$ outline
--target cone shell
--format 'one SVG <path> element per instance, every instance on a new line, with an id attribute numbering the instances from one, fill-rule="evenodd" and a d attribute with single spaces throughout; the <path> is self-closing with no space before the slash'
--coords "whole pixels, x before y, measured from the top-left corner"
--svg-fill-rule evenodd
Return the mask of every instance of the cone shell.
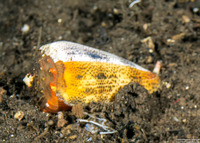
<path id="1" fill-rule="evenodd" d="M 80 103 L 101 102 L 108 102 L 112 101 L 115 95 L 119 89 L 132 82 L 136 82 L 143 86 L 150 93 L 152 93 L 158 89 L 160 85 L 160 81 L 159 76 L 149 71 L 134 63 L 112 54 L 96 49 L 86 46 L 71 42 L 63 41 L 55 42 L 42 46 L 40 49 L 42 56 L 39 61 L 39 67 L 37 71 L 34 76 L 35 77 L 37 89 L 43 97 L 40 101 L 41 105 L 40 107 L 44 112 L 48 112 L 55 113 L 61 110 L 69 110 L 75 104 Z"/>

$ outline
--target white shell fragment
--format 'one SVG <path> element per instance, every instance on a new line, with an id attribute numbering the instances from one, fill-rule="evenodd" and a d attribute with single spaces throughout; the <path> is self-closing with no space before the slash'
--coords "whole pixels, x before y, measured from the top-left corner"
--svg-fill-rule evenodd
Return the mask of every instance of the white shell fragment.
<path id="1" fill-rule="evenodd" d="M 34 76 L 30 75 L 32 74 L 27 74 L 23 79 L 24 83 L 29 87 L 33 86 L 32 85 L 32 81 L 33 83 Z"/>

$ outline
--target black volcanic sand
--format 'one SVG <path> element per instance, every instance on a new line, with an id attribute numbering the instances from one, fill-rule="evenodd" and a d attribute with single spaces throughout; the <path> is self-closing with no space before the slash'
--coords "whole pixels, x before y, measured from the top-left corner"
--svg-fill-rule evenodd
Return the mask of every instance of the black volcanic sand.
<path id="1" fill-rule="evenodd" d="M 200 117 L 200 28 L 200 1 L 191 2 L 182 0 L 178 1 L 168 0 L 155 0 L 144 1 L 137 4 L 130 8 L 129 6 L 132 0 L 120 0 L 114 1 L 100 0 L 96 1 L 90 0 L 67 0 L 56 0 L 52 1 L 46 0 L 27 0 L 1 0 L 0 3 L 0 71 L 0 142 L 60 142 L 118 142 L 161 142 L 174 141 L 178 139 L 196 139 L 200 138 L 200 129 L 199 125 Z M 161 84 L 161 89 L 150 96 L 143 87 L 134 83 L 126 86 L 117 93 L 113 102 L 109 103 L 92 103 L 84 107 L 84 111 L 107 120 L 106 125 L 116 130 L 116 133 L 107 135 L 93 134 L 86 130 L 84 123 L 76 124 L 76 116 L 72 115 L 71 111 L 63 111 L 65 124 L 58 125 L 58 114 L 47 114 L 40 111 L 33 100 L 32 91 L 28 90 L 22 80 L 25 75 L 32 70 L 38 47 L 44 44 L 60 40 L 71 41 L 94 47 L 118 55 L 136 63 L 152 71 L 157 60 L 162 60 L 162 67 L 160 72 Z M 21 29 L 26 23 L 30 29 L 26 32 L 22 32 Z M 24 114 L 23 118 L 19 121 L 16 113 Z M 143 39 L 147 38 L 152 39 L 152 43 L 150 44 Z"/>

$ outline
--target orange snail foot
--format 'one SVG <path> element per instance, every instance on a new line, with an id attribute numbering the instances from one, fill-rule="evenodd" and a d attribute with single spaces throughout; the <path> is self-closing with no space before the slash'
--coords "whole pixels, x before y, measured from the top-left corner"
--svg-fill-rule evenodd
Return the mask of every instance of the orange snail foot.
<path id="1" fill-rule="evenodd" d="M 50 113 L 57 113 L 58 111 L 67 110 L 71 110 L 72 106 L 65 104 L 62 99 L 59 99 L 56 94 L 57 78 L 58 77 L 56 67 L 53 61 L 49 56 L 45 56 L 44 58 L 43 56 L 39 62 L 40 67 L 38 71 L 38 82 L 37 86 L 40 92 L 41 91 L 38 96 L 43 96 L 42 101 L 40 101 L 39 107 L 43 112 Z"/>
<path id="2" fill-rule="evenodd" d="M 60 111 L 69 110 L 73 109 L 72 108 L 72 106 L 67 105 L 62 101 L 57 98 L 57 96 L 53 97 L 50 98 L 49 100 L 48 98 L 45 104 L 45 107 L 42 109 L 41 110 L 46 113 L 56 113 Z"/>

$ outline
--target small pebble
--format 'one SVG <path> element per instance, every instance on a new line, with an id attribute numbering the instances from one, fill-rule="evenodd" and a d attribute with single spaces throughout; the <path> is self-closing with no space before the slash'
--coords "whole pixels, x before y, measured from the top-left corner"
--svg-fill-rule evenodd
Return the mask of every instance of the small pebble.
<path id="1" fill-rule="evenodd" d="M 67 137 L 72 140 L 76 139 L 77 137 L 77 135 L 74 135 Z"/>
<path id="2" fill-rule="evenodd" d="M 97 10 L 98 8 L 95 4 L 93 7 L 93 10 Z"/>
<path id="3" fill-rule="evenodd" d="M 102 27 L 106 27 L 107 26 L 106 22 L 102 22 L 101 25 Z"/>
<path id="4" fill-rule="evenodd" d="M 189 17 L 185 15 L 183 15 L 182 18 L 185 23 L 189 23 L 191 21 Z"/>
<path id="5" fill-rule="evenodd" d="M 61 132 L 60 135 L 61 138 L 64 136 Z"/>
<path id="6" fill-rule="evenodd" d="M 113 10 L 114 14 L 119 14 L 119 13 L 118 9 L 114 8 Z"/>
<path id="7" fill-rule="evenodd" d="M 177 122 L 180 121 L 175 117 L 172 118 Z"/>
<path id="8" fill-rule="evenodd" d="M 57 123 L 57 127 L 60 128 L 66 126 L 64 125 L 68 123 L 69 122 L 64 119 L 59 119 Z"/>
<path id="9" fill-rule="evenodd" d="M 62 127 L 66 124 L 69 122 L 65 120 L 64 117 L 63 113 L 62 112 L 58 112 L 58 120 L 57 124 L 58 128 Z"/>
<path id="10" fill-rule="evenodd" d="M 167 85 L 166 83 L 166 88 L 168 88 L 168 90 L 171 86 L 171 84 L 169 82 Z"/>
<path id="11" fill-rule="evenodd" d="M 145 23 L 143 26 L 143 28 L 146 32 L 150 24 Z"/>
<path id="12" fill-rule="evenodd" d="M 24 33 L 24 34 L 28 32 L 30 30 L 30 26 L 28 24 L 24 24 L 24 25 L 21 29 L 22 33 Z"/>
<path id="13" fill-rule="evenodd" d="M 140 41 L 143 43 L 148 46 L 149 50 L 150 54 L 151 52 L 152 54 L 155 49 L 155 45 L 152 39 L 152 37 L 148 36 L 150 37 L 145 38 L 142 40 Z"/>
<path id="14" fill-rule="evenodd" d="M 1 87 L 0 88 L 0 104 L 3 103 L 3 96 L 8 92 Z"/>
<path id="15" fill-rule="evenodd" d="M 50 126 L 54 124 L 53 120 L 49 120 L 48 123 Z"/>
<path id="16" fill-rule="evenodd" d="M 92 141 L 92 137 L 90 137 L 90 139 L 89 137 L 87 141 L 89 141 L 87 142 Z"/>
<path id="17" fill-rule="evenodd" d="M 149 49 L 149 53 L 153 53 L 153 50 L 151 49 Z"/>
<path id="18" fill-rule="evenodd" d="M 182 33 L 172 36 L 172 40 L 176 40 L 174 41 L 182 39 L 186 34 L 185 33 Z"/>
<path id="19" fill-rule="evenodd" d="M 189 88 L 189 86 L 186 86 L 185 89 L 188 90 Z"/>
<path id="20" fill-rule="evenodd" d="M 131 61 L 132 61 L 134 57 L 135 56 L 131 55 L 130 56 L 129 55 L 127 59 Z"/>
<path id="21" fill-rule="evenodd" d="M 199 8 L 193 8 L 193 12 L 196 13 L 199 11 Z"/>
<path id="22" fill-rule="evenodd" d="M 168 90 L 171 86 L 171 84 L 167 82 L 163 82 L 163 83 L 166 87 Z"/>
<path id="23" fill-rule="evenodd" d="M 64 118 L 64 114 L 62 112 L 58 112 L 58 119 L 63 119 Z"/>
<path id="24" fill-rule="evenodd" d="M 181 120 L 185 123 L 188 121 L 185 119 Z"/>
<path id="25" fill-rule="evenodd" d="M 152 56 L 148 56 L 146 62 L 148 63 L 152 63 L 153 61 L 153 57 Z"/>
<path id="26" fill-rule="evenodd" d="M 15 113 L 14 118 L 20 121 L 22 120 L 24 116 L 24 112 L 23 111 L 19 111 Z"/>
<path id="27" fill-rule="evenodd" d="M 174 41 L 176 40 L 171 39 L 167 39 L 167 43 L 171 44 L 176 42 Z"/>
<path id="28" fill-rule="evenodd" d="M 75 129 L 74 128 L 74 125 L 69 125 L 66 127 L 62 128 L 61 132 L 63 135 L 67 135 L 71 134 L 71 130 Z"/>
<path id="29" fill-rule="evenodd" d="M 186 137 L 187 139 L 191 139 L 192 137 L 192 135 L 191 134 L 187 134 Z"/>
<path id="30" fill-rule="evenodd" d="M 58 39 L 61 40 L 64 38 L 61 36 L 59 36 Z"/>
<path id="31" fill-rule="evenodd" d="M 62 23 L 62 19 L 58 19 L 58 23 Z"/>

